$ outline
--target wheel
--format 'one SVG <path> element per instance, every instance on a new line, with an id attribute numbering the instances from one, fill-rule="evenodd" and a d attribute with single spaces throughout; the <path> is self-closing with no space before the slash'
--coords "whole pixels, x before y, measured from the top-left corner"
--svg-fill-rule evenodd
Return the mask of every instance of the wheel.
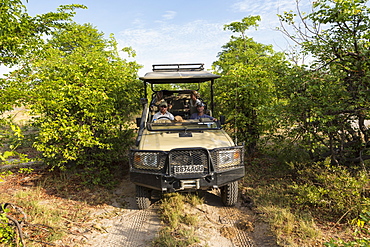
<path id="1" fill-rule="evenodd" d="M 234 182 L 228 184 L 222 187 L 221 188 L 221 199 L 225 206 L 234 206 L 236 203 L 238 199 L 238 181 L 234 181 Z"/>
<path id="2" fill-rule="evenodd" d="M 161 116 L 156 119 L 158 120 L 163 119 L 167 119 L 172 121 L 169 117 L 165 116 Z"/>
<path id="3" fill-rule="evenodd" d="M 136 201 L 139 209 L 146 209 L 150 206 L 151 202 L 150 200 L 151 192 L 149 189 L 138 185 L 136 185 Z"/>

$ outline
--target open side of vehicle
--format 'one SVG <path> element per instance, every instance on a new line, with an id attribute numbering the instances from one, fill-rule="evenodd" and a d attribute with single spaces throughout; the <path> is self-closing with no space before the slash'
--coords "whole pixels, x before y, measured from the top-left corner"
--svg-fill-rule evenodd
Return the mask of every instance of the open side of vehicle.
<path id="1" fill-rule="evenodd" d="M 137 119 L 137 124 L 139 128 L 136 144 L 137 148 L 130 151 L 130 179 L 136 186 L 136 198 L 139 209 L 144 209 L 150 206 L 152 191 L 166 192 L 185 191 L 208 190 L 220 187 L 222 201 L 228 206 L 232 206 L 237 202 L 238 194 L 238 182 L 244 175 L 244 146 L 236 146 L 232 140 L 222 128 L 223 118 L 214 122 L 209 118 L 189 119 L 192 110 L 190 106 L 190 98 L 191 90 L 155 90 L 153 84 L 169 84 L 179 86 L 188 83 L 200 83 L 210 81 L 211 99 L 211 106 L 208 110 L 208 115 L 212 116 L 213 104 L 213 82 L 220 76 L 204 71 L 203 64 L 162 64 L 153 66 L 153 71 L 140 78 L 144 83 L 144 89 L 150 83 L 153 93 L 149 104 L 146 89 L 144 99 L 142 99 L 143 110 L 141 118 Z M 169 111 L 175 116 L 175 120 L 163 119 L 153 120 L 153 116 L 158 110 L 158 105 L 164 101 L 170 106 Z"/>

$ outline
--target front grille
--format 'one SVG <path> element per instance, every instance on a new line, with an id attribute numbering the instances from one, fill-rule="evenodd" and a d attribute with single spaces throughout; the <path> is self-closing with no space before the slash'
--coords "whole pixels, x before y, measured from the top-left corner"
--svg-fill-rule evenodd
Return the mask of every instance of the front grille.
<path id="1" fill-rule="evenodd" d="M 171 174 L 182 174 L 203 173 L 208 171 L 209 157 L 207 149 L 172 149 L 169 154 L 169 162 Z"/>

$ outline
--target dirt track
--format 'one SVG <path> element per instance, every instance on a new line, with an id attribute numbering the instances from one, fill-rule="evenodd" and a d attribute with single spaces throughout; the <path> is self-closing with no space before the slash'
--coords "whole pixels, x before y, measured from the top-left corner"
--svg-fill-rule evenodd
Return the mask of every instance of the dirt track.
<path id="1" fill-rule="evenodd" d="M 196 229 L 196 233 L 202 242 L 194 246 L 224 247 L 241 246 L 256 246 L 271 247 L 276 246 L 275 239 L 270 233 L 266 224 L 259 221 L 254 213 L 249 209 L 242 206 L 243 202 L 239 202 L 236 207 L 224 207 L 220 199 L 217 195 L 217 191 L 205 194 L 205 203 L 192 209 L 197 214 L 200 219 L 199 224 Z M 161 223 L 157 212 L 157 205 L 155 204 L 146 210 L 139 210 L 136 205 L 134 196 L 135 194 L 135 186 L 125 179 L 118 190 L 114 191 L 118 198 L 123 198 L 122 204 L 126 204 L 126 208 L 121 210 L 115 217 L 96 222 L 96 228 L 100 230 L 85 236 L 86 240 L 85 246 L 107 246 L 105 247 L 128 246 L 132 247 L 139 246 L 149 246 L 161 227 Z M 112 204 L 117 206 L 117 201 Z"/>

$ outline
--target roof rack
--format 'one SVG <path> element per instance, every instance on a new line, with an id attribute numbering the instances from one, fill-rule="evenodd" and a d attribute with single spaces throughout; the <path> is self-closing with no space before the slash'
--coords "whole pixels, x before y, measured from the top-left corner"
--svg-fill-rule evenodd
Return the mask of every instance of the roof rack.
<path id="1" fill-rule="evenodd" d="M 202 63 L 189 63 L 187 64 L 158 64 L 152 65 L 153 67 L 153 71 L 203 71 L 204 69 L 204 64 Z"/>

